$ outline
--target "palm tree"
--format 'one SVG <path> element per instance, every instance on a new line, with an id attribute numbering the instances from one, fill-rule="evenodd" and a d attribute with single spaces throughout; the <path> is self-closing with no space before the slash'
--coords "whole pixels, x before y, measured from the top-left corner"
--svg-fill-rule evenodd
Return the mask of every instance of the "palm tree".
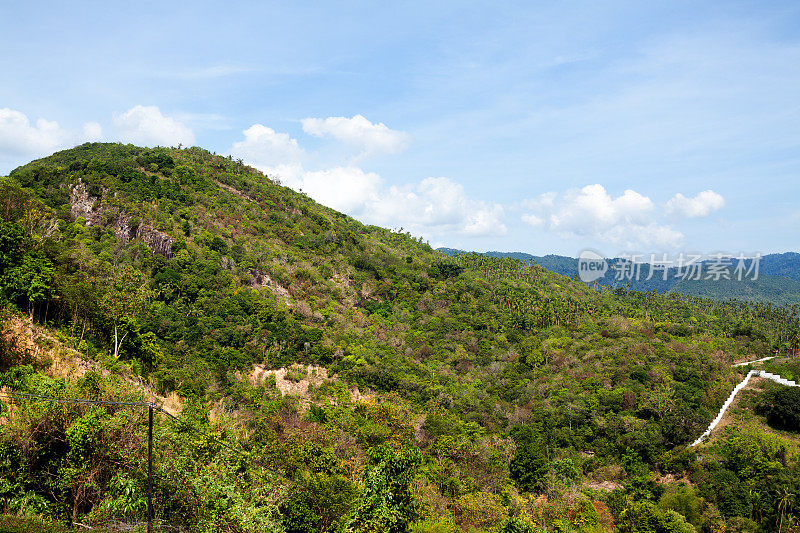
<path id="1" fill-rule="evenodd" d="M 788 487 L 783 487 L 779 495 L 778 505 L 778 509 L 781 514 L 781 518 L 779 528 L 779 533 L 781 533 L 782 529 L 783 522 L 784 516 L 787 510 L 791 508 L 791 502 L 795 494 L 789 492 Z"/>

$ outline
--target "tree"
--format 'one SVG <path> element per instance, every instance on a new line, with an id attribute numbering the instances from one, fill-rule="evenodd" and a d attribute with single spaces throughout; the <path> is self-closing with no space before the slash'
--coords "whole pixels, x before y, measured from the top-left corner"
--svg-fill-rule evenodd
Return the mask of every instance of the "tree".
<path id="1" fill-rule="evenodd" d="M 152 295 L 152 291 L 148 288 L 146 276 L 130 265 L 124 264 L 111 269 L 106 279 L 107 287 L 101 300 L 101 306 L 111 323 L 113 330 L 114 357 L 118 359 L 120 346 L 128 334 L 127 330 L 121 337 L 119 333 L 123 321 L 132 319 L 139 313 Z"/>
<path id="2" fill-rule="evenodd" d="M 27 303 L 29 317 L 32 319 L 36 306 L 49 299 L 51 293 L 54 274 L 53 264 L 41 252 L 35 251 L 25 255 L 20 265 L 10 270 L 7 282 L 11 291 L 12 299 L 24 299 Z"/>
<path id="3" fill-rule="evenodd" d="M 792 387 L 784 387 L 773 392 L 765 393 L 762 398 L 758 407 L 758 412 L 766 417 L 768 424 L 776 428 L 795 432 L 800 431 L 800 388 Z"/>
<path id="4" fill-rule="evenodd" d="M 544 451 L 545 446 L 541 436 L 535 427 L 528 425 L 517 432 L 514 436 L 517 446 L 515 454 L 509 465 L 510 476 L 518 485 L 522 491 L 533 492 L 541 488 L 549 471 L 547 458 Z"/>
<path id="5" fill-rule="evenodd" d="M 778 509 L 780 513 L 781 519 L 780 517 L 779 533 L 781 533 L 783 524 L 784 516 L 786 514 L 787 510 L 791 509 L 792 505 L 793 499 L 795 495 L 789 491 L 788 487 L 783 487 L 778 495 Z"/>
<path id="6" fill-rule="evenodd" d="M 407 533 L 418 517 L 416 505 L 409 486 L 421 462 L 421 452 L 414 446 L 399 451 L 386 445 L 382 445 L 371 449 L 369 453 L 371 465 L 364 476 L 364 489 L 350 522 L 349 526 L 354 533 Z"/>
<path id="7" fill-rule="evenodd" d="M 696 529 L 686 521 L 682 515 L 672 510 L 663 511 L 651 502 L 647 501 L 631 503 L 625 510 L 621 512 L 617 524 L 619 532 L 628 533 L 696 533 Z"/>
<path id="8" fill-rule="evenodd" d="M 672 510 L 677 512 L 684 516 L 689 522 L 696 526 L 700 526 L 700 521 L 702 517 L 702 499 L 698 497 L 693 488 L 689 485 L 682 484 L 675 486 L 670 486 L 662 496 L 659 502 L 659 507 L 665 510 Z"/>

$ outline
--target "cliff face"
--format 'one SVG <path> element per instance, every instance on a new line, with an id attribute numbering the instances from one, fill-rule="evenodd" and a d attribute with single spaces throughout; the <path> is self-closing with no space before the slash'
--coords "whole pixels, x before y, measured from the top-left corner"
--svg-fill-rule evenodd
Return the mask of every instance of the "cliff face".
<path id="1" fill-rule="evenodd" d="M 175 240 L 164 232 L 158 230 L 147 224 L 141 224 L 138 218 L 131 216 L 116 208 L 107 206 L 106 201 L 106 191 L 99 197 L 90 196 L 83 181 L 79 180 L 77 184 L 69 187 L 70 209 L 71 214 L 74 219 L 81 217 L 85 219 L 87 225 L 104 225 L 112 227 L 121 243 L 127 244 L 135 240 L 143 242 L 155 253 L 169 258 L 172 254 L 171 246 Z"/>

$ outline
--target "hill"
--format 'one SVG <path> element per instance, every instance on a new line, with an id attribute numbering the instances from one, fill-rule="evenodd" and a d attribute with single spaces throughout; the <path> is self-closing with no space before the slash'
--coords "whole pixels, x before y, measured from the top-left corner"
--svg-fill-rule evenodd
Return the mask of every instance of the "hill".
<path id="1" fill-rule="evenodd" d="M 794 309 L 738 301 L 722 302 L 678 294 L 596 289 L 519 259 L 469 254 L 445 255 L 410 235 L 366 225 L 317 203 L 243 164 L 198 148 L 176 149 L 95 143 L 60 152 L 18 168 L 0 182 L 0 292 L 3 302 L 0 384 L 4 401 L 0 440 L 0 497 L 11 512 L 93 524 L 143 520 L 146 412 L 119 405 L 45 403 L 7 393 L 134 403 L 172 398 L 180 419 L 157 418 L 154 490 L 157 516 L 166 526 L 199 531 L 567 531 L 590 527 L 600 531 L 635 531 L 646 522 L 667 532 L 747 526 L 773 528 L 791 511 L 778 505 L 781 491 L 800 492 L 799 460 L 759 434 L 733 432 L 698 450 L 687 447 L 705 428 L 743 374 L 732 362 L 759 358 L 796 345 L 800 326 Z M 66 351 L 87 361 L 80 371 L 61 372 L 59 354 Z M 25 331 L 49 331 L 32 341 Z"/>
<path id="2" fill-rule="evenodd" d="M 621 259 L 615 258 L 609 260 L 609 270 L 596 282 L 601 285 L 613 288 L 620 287 L 641 292 L 654 291 L 661 293 L 671 292 L 720 300 L 735 299 L 780 305 L 800 305 L 800 254 L 792 252 L 778 254 L 768 254 L 760 258 L 758 275 L 757 279 L 752 279 L 753 275 L 742 276 L 742 280 L 734 279 L 683 279 L 677 266 L 667 269 L 667 279 L 663 279 L 663 271 L 659 270 L 650 276 L 649 266 L 642 265 L 639 278 L 621 280 L 615 268 L 621 268 Z M 536 256 L 521 252 L 501 252 L 491 251 L 484 254 L 490 257 L 513 258 L 525 262 L 533 262 L 550 271 L 574 278 L 578 272 L 578 260 L 570 257 L 554 255 Z M 450 248 L 439 248 L 438 250 L 448 255 L 466 252 Z M 728 274 L 733 272 L 736 262 L 732 261 Z M 704 261 L 703 265 L 708 265 L 711 261 Z"/>

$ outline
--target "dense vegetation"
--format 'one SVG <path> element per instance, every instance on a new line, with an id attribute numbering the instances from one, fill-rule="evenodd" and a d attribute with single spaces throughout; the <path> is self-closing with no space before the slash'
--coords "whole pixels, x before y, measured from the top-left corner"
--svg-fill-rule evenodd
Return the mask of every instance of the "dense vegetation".
<path id="1" fill-rule="evenodd" d="M 192 531 L 686 531 L 764 531 L 797 529 L 800 470 L 796 446 L 770 434 L 730 428 L 709 446 L 686 448 L 704 429 L 743 374 L 731 362 L 761 357 L 792 346 L 798 329 L 797 310 L 766 304 L 708 300 L 682 295 L 593 288 L 516 259 L 469 254 L 448 257 L 409 235 L 369 226 L 320 205 L 243 164 L 199 149 L 146 149 L 120 144 L 87 144 L 20 167 L 0 181 L 0 294 L 5 308 L 0 383 L 7 390 L 50 396 L 135 401 L 177 393 L 183 422 L 157 417 L 156 510 L 162 523 Z M 0 498 L 13 513 L 100 524 L 141 520 L 144 512 L 144 410 L 16 400 L 4 402 L 0 446 Z M 16 341 L 22 314 L 55 333 L 52 344 L 76 350 L 92 369 L 60 378 L 58 358 Z M 270 369 L 284 369 L 287 381 L 312 384 L 300 394 L 282 394 Z"/>
<path id="2" fill-rule="evenodd" d="M 619 287 L 642 292 L 674 293 L 720 300 L 734 299 L 783 305 L 800 305 L 800 253 L 787 252 L 760 256 L 756 267 L 750 258 L 746 259 L 744 265 L 747 270 L 737 273 L 738 254 L 732 258 L 723 260 L 717 274 L 708 270 L 714 260 L 705 260 L 698 280 L 696 270 L 682 269 L 675 265 L 668 268 L 665 275 L 663 267 L 653 269 L 652 276 L 648 264 L 639 264 L 637 275 L 626 269 L 619 258 L 609 259 L 609 270 L 596 282 L 600 285 L 614 288 Z M 532 262 L 554 272 L 574 278 L 578 272 L 578 260 L 572 257 L 554 255 L 536 256 L 521 252 L 490 252 L 484 254 L 491 257 L 518 259 L 524 262 Z M 451 248 L 438 248 L 444 253 L 452 255 L 464 252 Z M 641 256 L 637 261 L 648 261 L 650 256 Z M 654 259 L 659 260 L 661 256 L 656 255 Z"/>

